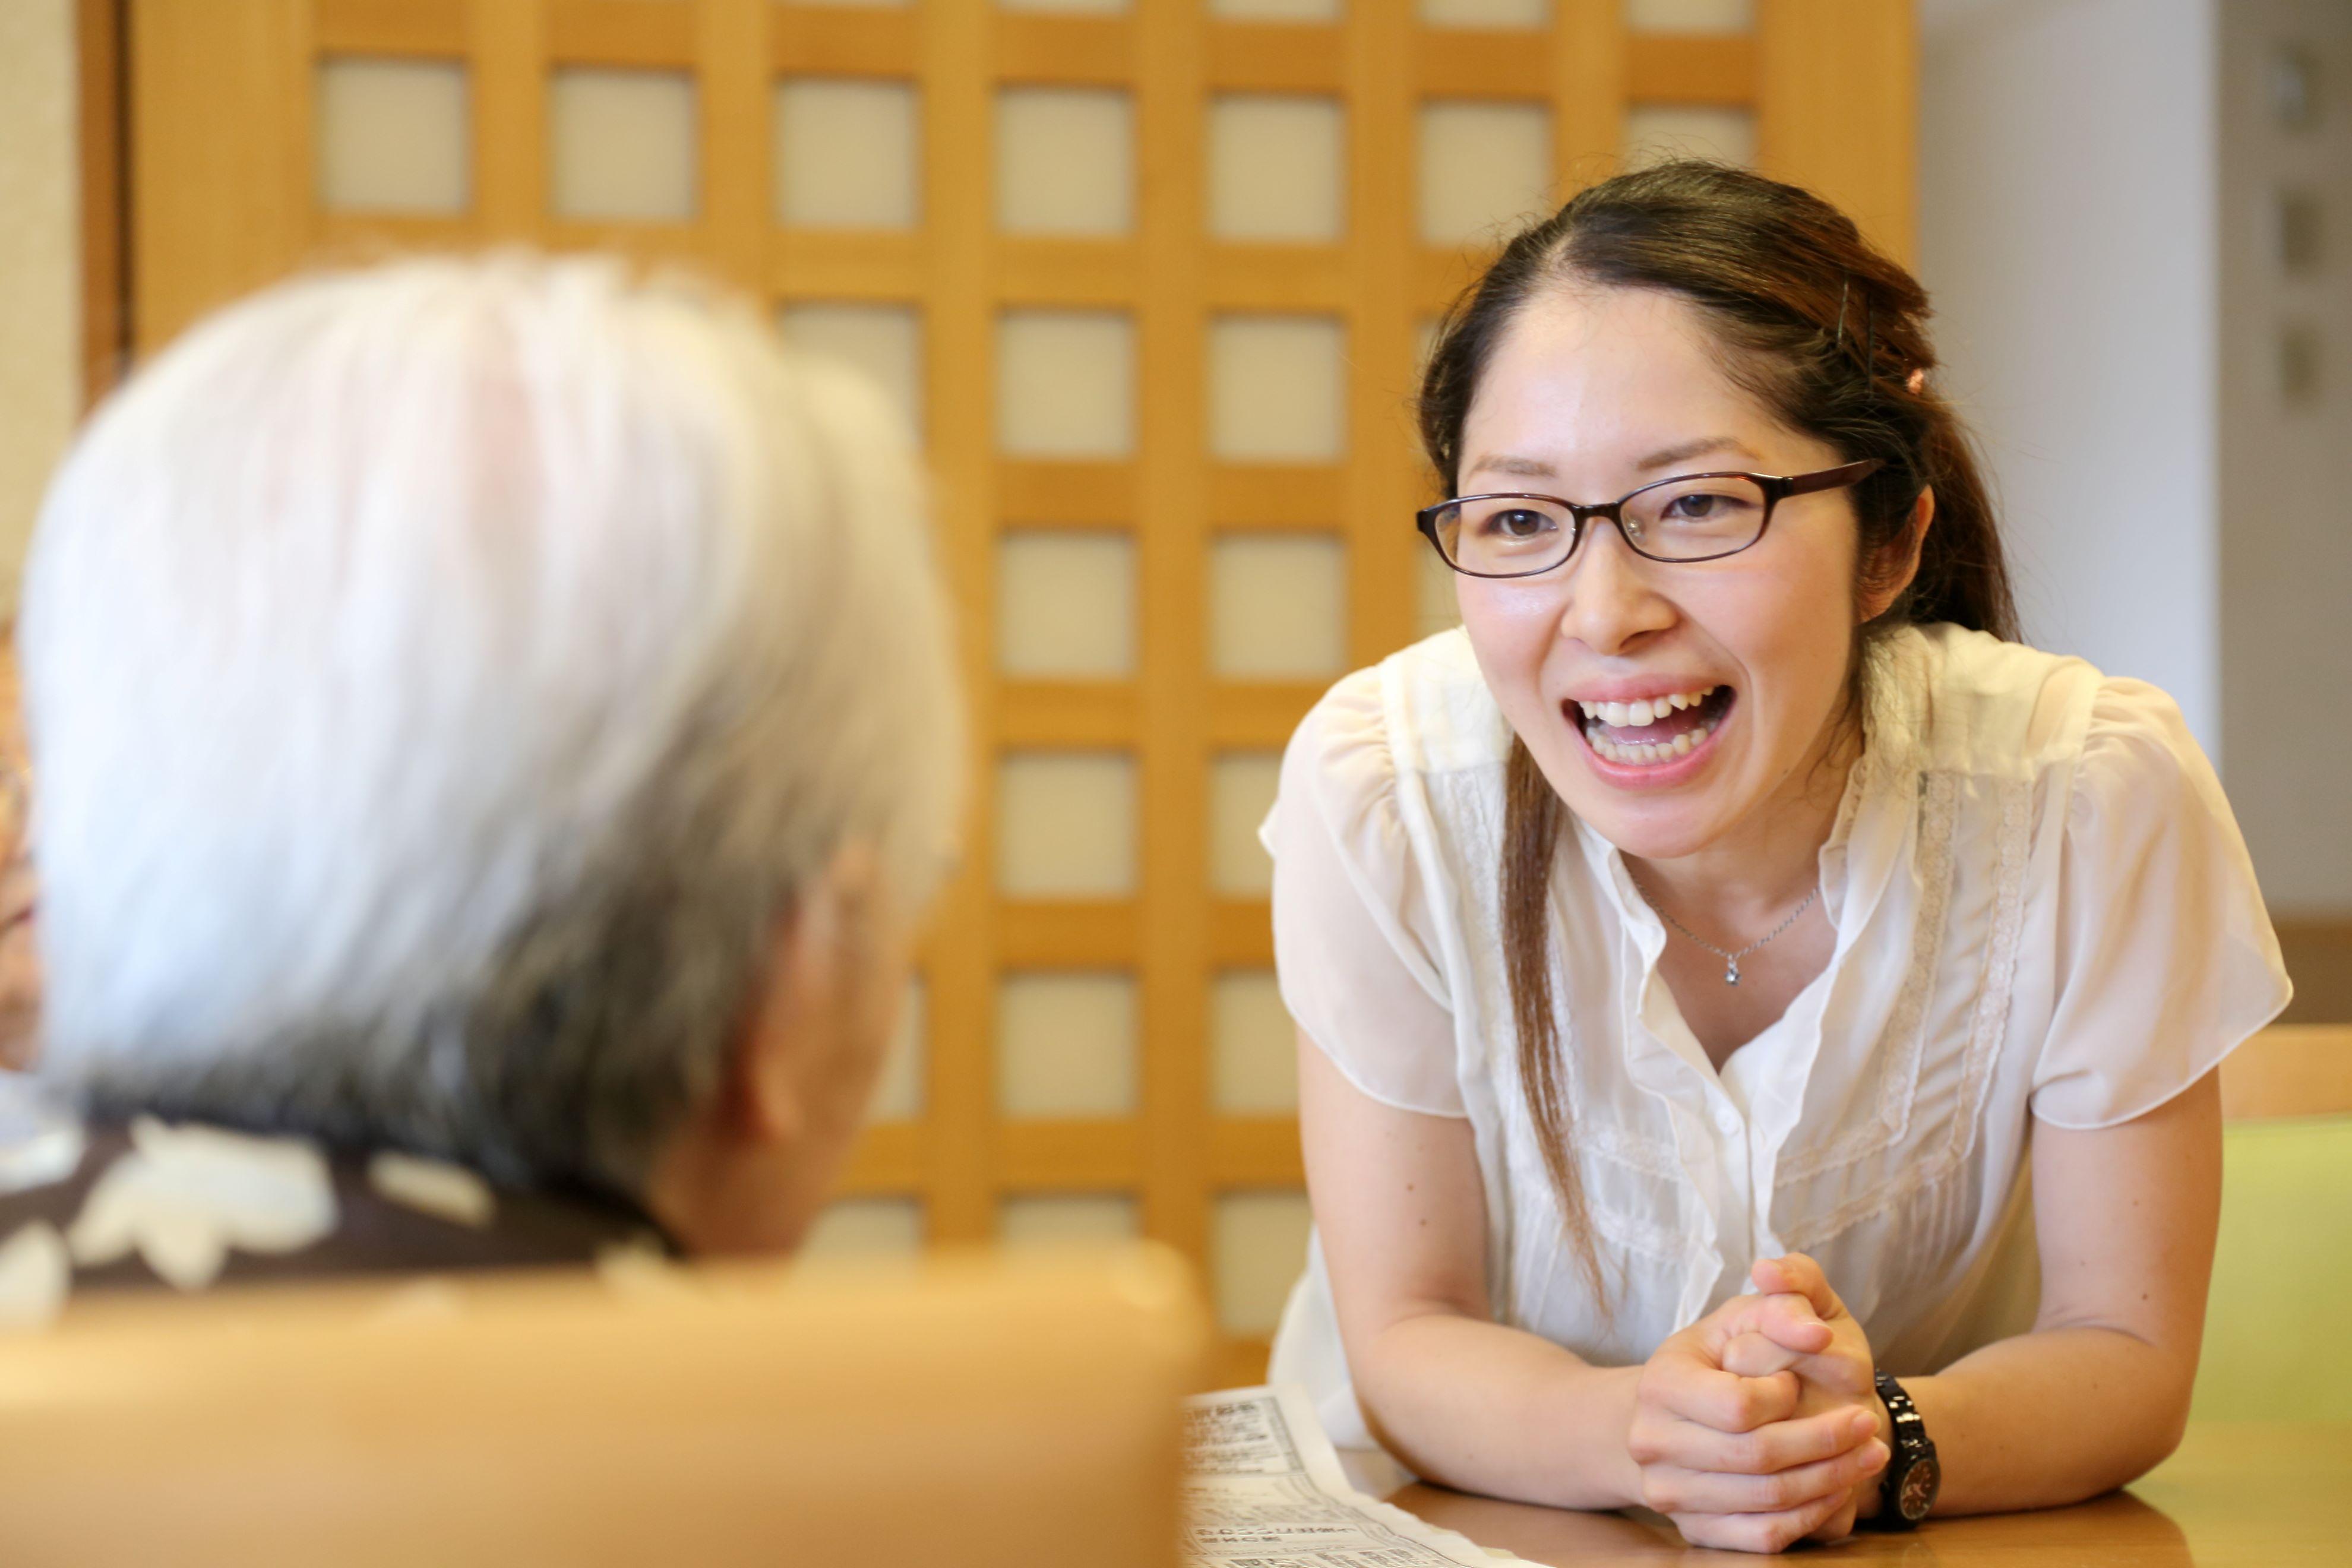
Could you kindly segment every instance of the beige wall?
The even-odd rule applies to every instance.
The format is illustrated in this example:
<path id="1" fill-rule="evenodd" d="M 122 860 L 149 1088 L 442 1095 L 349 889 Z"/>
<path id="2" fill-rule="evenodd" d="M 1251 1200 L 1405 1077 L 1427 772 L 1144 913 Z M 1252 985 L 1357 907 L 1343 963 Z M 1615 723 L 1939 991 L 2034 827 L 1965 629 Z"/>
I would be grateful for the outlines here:
<path id="1" fill-rule="evenodd" d="M 2214 47 L 2213 0 L 1923 0 L 1920 274 L 1934 298 L 1946 388 L 1961 402 L 1989 458 L 2029 640 L 2161 687 L 2178 700 L 2200 742 L 2224 761 L 2220 690 L 2217 489 Z"/>
<path id="2" fill-rule="evenodd" d="M 2352 505 L 2343 474 L 2352 442 L 2352 6 L 2342 0 L 2232 0 L 2221 10 L 2221 585 L 2226 780 L 2274 913 L 2341 921 L 2352 912 L 2352 735 L 2337 716 L 2352 679 L 2352 641 L 2344 632 L 2352 600 Z M 2309 124 L 2285 127 L 2273 109 L 2271 74 L 2279 47 L 2293 44 L 2308 51 L 2318 78 Z M 2317 205 L 2317 255 L 2290 266 L 2281 246 L 2280 201 L 2292 192 Z M 2284 338 L 2297 332 L 2317 343 L 2316 389 L 2290 398 L 2283 384 Z"/>
<path id="3" fill-rule="evenodd" d="M 73 0 L 6 0 L 0 4 L 0 605 L 13 607 L 23 551 L 47 477 L 72 430 L 79 402 L 79 316 Z"/>

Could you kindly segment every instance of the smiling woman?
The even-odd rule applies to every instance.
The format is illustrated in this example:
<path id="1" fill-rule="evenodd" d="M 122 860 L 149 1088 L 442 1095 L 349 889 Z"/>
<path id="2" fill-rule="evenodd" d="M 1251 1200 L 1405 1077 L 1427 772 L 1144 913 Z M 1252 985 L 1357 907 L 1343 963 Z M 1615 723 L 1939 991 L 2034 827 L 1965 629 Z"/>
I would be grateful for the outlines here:
<path id="1" fill-rule="evenodd" d="M 1276 1344 L 1275 1375 L 1306 1382 L 1341 1442 L 1382 1443 L 1419 1473 L 1463 1489 L 1575 1507 L 1654 1506 L 1697 1543 L 1770 1550 L 1881 1521 L 2074 1501 L 2139 1475 L 2177 1441 L 2194 1373 L 2220 1181 L 2215 1065 L 2284 1005 L 2287 985 L 2242 841 L 2210 769 L 2164 694 L 2018 644 L 1995 521 L 1961 426 L 1936 388 L 1919 285 L 1816 196 L 1746 173 L 1684 162 L 1603 182 L 1515 240 L 1446 323 L 1422 392 L 1423 439 L 1444 491 L 1418 525 L 1454 572 L 1464 626 L 1339 683 L 1293 738 L 1269 831 L 1282 991 L 1301 1034 L 1301 1121 L 1318 1237 Z"/>

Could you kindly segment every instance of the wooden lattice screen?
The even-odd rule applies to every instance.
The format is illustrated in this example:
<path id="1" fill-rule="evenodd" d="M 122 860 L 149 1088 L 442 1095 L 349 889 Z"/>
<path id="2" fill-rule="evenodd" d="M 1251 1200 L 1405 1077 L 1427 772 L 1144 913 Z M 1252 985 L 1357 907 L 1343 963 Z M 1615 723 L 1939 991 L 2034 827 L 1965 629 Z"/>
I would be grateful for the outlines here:
<path id="1" fill-rule="evenodd" d="M 688 259 L 771 301 L 786 333 L 862 361 L 904 398 L 927 443 L 974 714 L 975 807 L 965 868 L 939 909 L 905 1058 L 855 1162 L 827 1245 L 1140 1230 L 1202 1262 L 1228 1333 L 1230 1376 L 1255 1376 L 1305 1225 L 1285 1031 L 1272 992 L 1264 864 L 1247 839 L 1288 731 L 1330 679 L 1451 617 L 1408 521 L 1423 489 L 1403 413 L 1423 334 L 1502 226 L 1650 142 L 1697 144 L 1820 186 L 1908 251 L 1914 83 L 1908 0 L 1045 0 L 823 6 L 749 0 L 132 0 L 128 31 L 131 330 L 143 352 L 228 296 L 317 258 L 515 242 Z"/>

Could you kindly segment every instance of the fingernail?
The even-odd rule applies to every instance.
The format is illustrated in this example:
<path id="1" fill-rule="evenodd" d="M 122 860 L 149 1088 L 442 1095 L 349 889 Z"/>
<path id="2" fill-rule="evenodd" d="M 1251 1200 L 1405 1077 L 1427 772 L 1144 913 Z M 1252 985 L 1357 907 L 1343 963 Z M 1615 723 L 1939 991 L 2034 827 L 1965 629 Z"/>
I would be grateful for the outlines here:
<path id="1" fill-rule="evenodd" d="M 1866 1447 L 1868 1454 L 1867 1465 L 1871 1468 L 1883 1468 L 1892 1455 L 1885 1442 L 1874 1437 Z"/>

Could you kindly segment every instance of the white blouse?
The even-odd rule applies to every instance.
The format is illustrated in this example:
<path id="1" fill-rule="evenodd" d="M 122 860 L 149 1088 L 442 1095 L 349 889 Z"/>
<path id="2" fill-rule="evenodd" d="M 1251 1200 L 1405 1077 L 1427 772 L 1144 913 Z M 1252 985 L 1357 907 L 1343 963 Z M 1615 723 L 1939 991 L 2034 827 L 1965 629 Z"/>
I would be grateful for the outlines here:
<path id="1" fill-rule="evenodd" d="M 1356 1087 L 1381 1103 L 1470 1121 L 1485 1190 L 1489 1294 L 1496 1320 L 1536 1332 L 1599 1364 L 1629 1364 L 1743 1288 L 1753 1259 L 1796 1249 L 1816 1257 L 1891 1371 L 1927 1372 L 2031 1323 L 2039 1296 L 2025 1158 L 2032 1120 L 2084 1130 L 2137 1118 L 2194 1082 L 2284 1006 L 2291 993 L 2249 859 L 2215 775 L 2168 697 L 2084 664 L 1946 626 L 1898 633 L 1876 665 L 1864 747 L 1820 859 L 1822 900 L 1837 932 L 1832 958 L 1779 1019 L 1714 1068 L 1657 970 L 1665 934 L 1612 846 L 1580 820 L 1552 879 L 1551 963 L 1570 1135 L 1614 1309 L 1600 1311 L 1572 1262 L 1521 1090 L 1499 926 L 1503 781 L 1511 736 L 1459 630 L 1432 637 L 1339 683 L 1296 731 L 1263 837 L 1275 858 L 1274 921 L 1282 996 L 1301 1029 Z M 1341 1447 L 1371 1446 L 1350 1384 L 1318 1243 L 1276 1335 L 1273 1376 L 1306 1384 Z"/>

